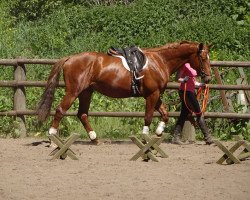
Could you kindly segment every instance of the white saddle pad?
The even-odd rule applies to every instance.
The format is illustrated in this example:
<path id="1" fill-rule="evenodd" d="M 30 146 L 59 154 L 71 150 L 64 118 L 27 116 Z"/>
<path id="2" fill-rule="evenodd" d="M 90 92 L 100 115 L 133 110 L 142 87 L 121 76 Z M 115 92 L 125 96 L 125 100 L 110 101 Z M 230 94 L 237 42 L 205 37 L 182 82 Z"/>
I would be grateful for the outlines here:
<path id="1" fill-rule="evenodd" d="M 120 58 L 124 67 L 129 71 L 130 71 L 130 69 L 126 60 L 123 56 L 118 55 L 114 55 L 112 56 Z M 142 69 L 146 68 L 148 64 L 148 60 L 146 57 L 146 61 L 145 64 Z"/>

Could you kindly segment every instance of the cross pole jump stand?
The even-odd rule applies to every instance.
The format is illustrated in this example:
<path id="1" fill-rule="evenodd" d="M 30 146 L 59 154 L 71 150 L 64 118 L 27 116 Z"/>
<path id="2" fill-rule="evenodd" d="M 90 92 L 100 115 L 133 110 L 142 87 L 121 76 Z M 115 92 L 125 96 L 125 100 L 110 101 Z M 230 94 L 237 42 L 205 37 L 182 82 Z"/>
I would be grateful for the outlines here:
<path id="1" fill-rule="evenodd" d="M 70 148 L 70 147 L 80 136 L 80 135 L 73 133 L 72 135 L 68 137 L 65 141 L 61 139 L 58 135 L 55 134 L 51 135 L 48 136 L 50 140 L 54 142 L 58 147 L 57 147 L 48 155 L 53 156 L 51 160 L 60 158 L 61 159 L 65 159 L 68 155 L 71 159 L 75 160 L 79 160 L 78 159 L 75 154 Z"/>
<path id="2" fill-rule="evenodd" d="M 236 136 L 233 136 L 236 141 L 236 143 L 229 149 L 224 146 L 220 141 L 216 140 L 214 140 L 215 144 L 224 152 L 224 155 L 215 163 L 219 164 L 223 164 L 223 163 L 225 160 L 227 164 L 240 164 L 241 162 L 241 161 L 245 160 L 245 159 L 250 157 L 250 144 L 248 143 L 239 136 L 238 135 L 234 135 Z M 233 153 L 241 146 L 245 147 L 244 148 L 239 154 L 240 155 L 235 156 Z"/>
<path id="3" fill-rule="evenodd" d="M 133 161 L 137 160 L 140 156 L 145 161 L 147 161 L 151 159 L 152 161 L 159 162 L 159 161 L 156 157 L 157 153 L 159 153 L 160 154 L 162 158 L 167 158 L 168 156 L 159 146 L 165 138 L 166 138 L 171 134 L 167 133 L 165 133 L 160 137 L 155 136 L 151 137 L 147 134 L 141 134 L 142 138 L 142 141 L 140 140 L 135 136 L 130 136 L 130 138 L 132 141 L 132 142 L 136 144 L 140 149 L 130 160 Z"/>

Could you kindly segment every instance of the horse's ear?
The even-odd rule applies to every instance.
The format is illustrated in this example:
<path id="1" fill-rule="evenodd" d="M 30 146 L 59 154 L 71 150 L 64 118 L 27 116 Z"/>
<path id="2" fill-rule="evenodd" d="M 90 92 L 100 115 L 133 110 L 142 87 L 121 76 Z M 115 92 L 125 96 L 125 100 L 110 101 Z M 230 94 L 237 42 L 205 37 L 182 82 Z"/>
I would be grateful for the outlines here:
<path id="1" fill-rule="evenodd" d="M 200 43 L 198 49 L 199 52 L 203 50 L 204 46 L 204 44 L 202 43 Z"/>
<path id="2" fill-rule="evenodd" d="M 213 44 L 209 44 L 208 47 L 209 49 L 213 48 L 214 45 Z"/>

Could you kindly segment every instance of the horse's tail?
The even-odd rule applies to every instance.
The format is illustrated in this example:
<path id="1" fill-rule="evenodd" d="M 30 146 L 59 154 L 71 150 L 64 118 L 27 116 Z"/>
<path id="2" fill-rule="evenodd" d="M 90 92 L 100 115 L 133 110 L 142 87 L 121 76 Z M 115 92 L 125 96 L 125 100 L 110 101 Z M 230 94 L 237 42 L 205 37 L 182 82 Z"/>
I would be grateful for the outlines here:
<path id="1" fill-rule="evenodd" d="M 70 58 L 64 58 L 60 60 L 59 60 L 53 67 L 50 73 L 45 90 L 43 94 L 40 102 L 38 106 L 37 111 L 38 120 L 42 122 L 44 122 L 48 117 L 50 113 L 52 104 L 54 97 L 56 86 L 58 85 L 60 76 L 60 72 L 64 63 Z"/>

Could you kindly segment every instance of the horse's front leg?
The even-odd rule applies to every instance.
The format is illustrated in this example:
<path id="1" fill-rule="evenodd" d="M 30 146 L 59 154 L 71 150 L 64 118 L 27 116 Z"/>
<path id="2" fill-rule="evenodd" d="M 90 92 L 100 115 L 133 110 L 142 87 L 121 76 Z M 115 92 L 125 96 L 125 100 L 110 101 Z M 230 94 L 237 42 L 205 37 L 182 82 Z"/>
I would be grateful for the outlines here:
<path id="1" fill-rule="evenodd" d="M 62 101 L 58 107 L 57 106 L 56 112 L 54 118 L 52 122 L 51 128 L 49 130 L 49 135 L 53 135 L 57 134 L 59 125 L 61 120 L 66 112 L 70 107 L 76 98 L 75 96 L 68 92 L 66 92 L 65 96 L 64 96 Z M 56 146 L 53 141 L 50 141 L 50 147 L 56 147 Z"/>
<path id="2" fill-rule="evenodd" d="M 51 128 L 49 130 L 49 135 L 57 134 L 58 129 L 59 125 L 60 122 L 67 110 L 69 109 L 76 98 L 75 96 L 70 93 L 66 93 L 63 99 L 58 107 L 57 106 L 56 112 L 53 119 Z"/>
<path id="3" fill-rule="evenodd" d="M 152 122 L 152 120 L 155 108 L 159 99 L 160 93 L 159 91 L 156 91 L 150 95 L 146 97 L 146 107 L 144 119 L 144 125 L 142 133 L 145 134 L 149 134 L 149 127 Z"/>
<path id="4" fill-rule="evenodd" d="M 161 136 L 163 131 L 164 131 L 165 125 L 168 121 L 169 117 L 168 113 L 166 109 L 166 105 L 162 103 L 161 99 L 159 98 L 158 102 L 157 103 L 155 108 L 161 115 L 161 120 L 156 130 L 156 134 L 159 136 Z"/>

